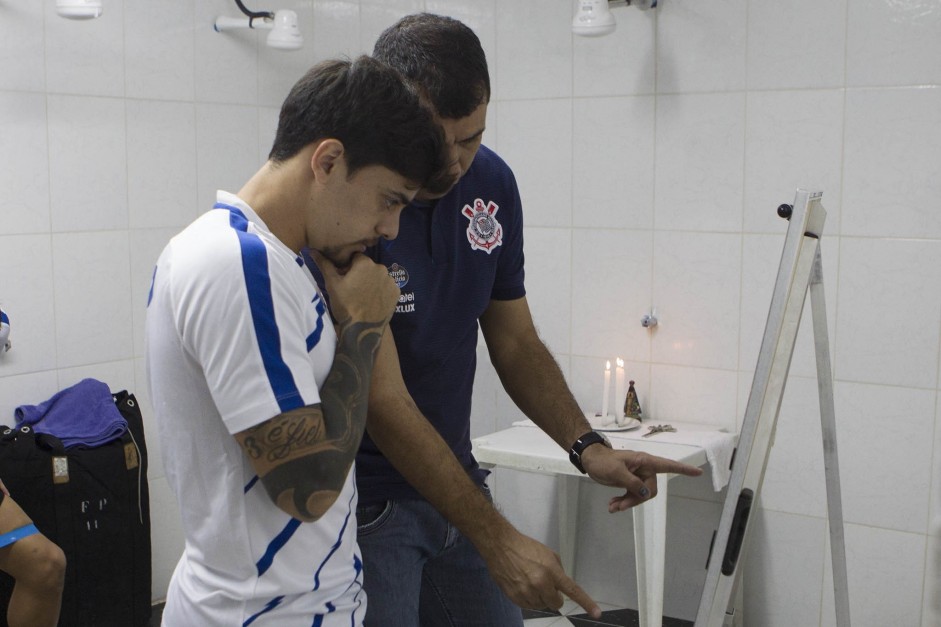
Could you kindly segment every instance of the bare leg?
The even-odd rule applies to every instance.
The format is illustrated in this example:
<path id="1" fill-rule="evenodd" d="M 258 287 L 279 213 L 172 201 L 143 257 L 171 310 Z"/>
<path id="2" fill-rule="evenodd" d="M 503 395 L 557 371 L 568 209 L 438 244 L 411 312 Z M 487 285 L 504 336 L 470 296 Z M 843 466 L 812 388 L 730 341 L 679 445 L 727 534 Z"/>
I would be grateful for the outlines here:
<path id="1" fill-rule="evenodd" d="M 7 619 L 10 627 L 55 627 L 59 617 L 66 565 L 65 555 L 57 545 L 41 534 L 33 534 L 0 549 L 0 568 L 15 579 L 15 586 L 8 605 Z M 14 500 L 7 496 L 0 504 L 0 534 L 28 525 L 32 522 Z"/>

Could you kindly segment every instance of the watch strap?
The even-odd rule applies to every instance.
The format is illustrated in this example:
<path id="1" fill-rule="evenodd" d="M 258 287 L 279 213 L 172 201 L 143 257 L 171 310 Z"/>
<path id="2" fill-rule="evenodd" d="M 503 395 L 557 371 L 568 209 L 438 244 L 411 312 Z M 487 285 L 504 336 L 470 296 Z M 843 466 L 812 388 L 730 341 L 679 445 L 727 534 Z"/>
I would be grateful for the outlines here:
<path id="1" fill-rule="evenodd" d="M 586 474 L 581 458 L 584 450 L 589 446 L 600 443 L 611 449 L 611 444 L 603 434 L 595 431 L 590 431 L 579 437 L 571 447 L 569 453 L 569 458 L 571 462 L 582 474 Z"/>

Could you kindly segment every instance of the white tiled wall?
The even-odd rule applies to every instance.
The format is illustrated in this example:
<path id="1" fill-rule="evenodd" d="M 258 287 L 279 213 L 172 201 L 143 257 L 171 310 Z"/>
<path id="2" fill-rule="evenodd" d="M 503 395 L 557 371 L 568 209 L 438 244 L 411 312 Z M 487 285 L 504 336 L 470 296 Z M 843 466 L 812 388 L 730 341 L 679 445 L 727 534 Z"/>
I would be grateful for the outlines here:
<path id="1" fill-rule="evenodd" d="M 656 11 L 614 8 L 619 30 L 607 38 L 574 40 L 559 27 L 572 3 L 510 0 L 497 4 L 497 64 L 501 129 L 497 147 L 518 173 L 531 241 L 539 237 L 538 253 L 527 249 L 528 288 L 538 326 L 548 295 L 571 291 L 570 354 L 562 353 L 557 320 L 539 325 L 585 410 L 597 410 L 604 359 L 625 356 L 646 412 L 658 420 L 695 420 L 734 426 L 742 420 L 786 227 L 775 207 L 793 200 L 795 188 L 822 189 L 828 214 L 823 248 L 827 306 L 834 367 L 854 625 L 932 627 L 941 624 L 941 557 L 936 536 L 941 528 L 939 393 L 941 334 L 941 236 L 941 1 L 894 3 L 865 0 L 777 3 L 748 0 L 662 0 Z M 808 316 L 798 340 L 747 564 L 746 624 L 762 627 L 826 626 L 835 624 L 826 522 L 826 499 L 812 337 Z M 667 614 L 692 619 L 695 612 L 709 537 L 719 513 L 702 507 L 716 499 L 706 482 L 678 479 L 672 486 L 668 543 L 684 547 L 668 556 Z M 606 514 L 607 489 L 597 488 L 583 496 L 577 579 L 604 602 L 634 604 L 630 520 Z M 553 488 L 498 470 L 497 495 L 510 519 L 551 543 L 556 542 Z M 516 416 L 500 394 L 497 380 L 487 371 L 475 401 L 475 434 L 503 427 Z M 531 268 L 558 262 L 545 257 L 545 230 L 555 243 L 568 215 L 558 199 L 571 192 L 571 246 L 559 241 L 558 256 L 572 255 L 569 275 Z M 648 333 L 638 322 L 653 307 L 662 324 Z M 571 92 L 566 55 L 573 50 Z M 691 537 L 673 523 L 702 532 Z M 571 182 L 560 170 L 571 163 Z M 531 497 L 541 489 L 543 506 Z M 558 128 L 544 129 L 547 116 Z"/>
<path id="2" fill-rule="evenodd" d="M 83 23 L 57 17 L 53 0 L 0 5 L 0 306 L 11 316 L 14 349 L 0 358 L 0 424 L 11 423 L 15 406 L 40 401 L 88 376 L 107 382 L 113 390 L 128 389 L 141 399 L 149 448 L 154 555 L 153 598 L 162 598 L 182 545 L 179 516 L 165 482 L 159 443 L 151 417 L 143 360 L 144 307 L 154 262 L 168 238 L 210 206 L 216 188 L 237 189 L 259 166 L 269 151 L 281 102 L 298 75 L 329 51 L 320 47 L 331 33 L 337 45 L 359 31 L 359 3 L 294 3 L 309 43 L 303 52 L 285 55 L 265 48 L 262 36 L 249 32 L 221 35 L 212 31 L 212 20 L 218 14 L 239 14 L 231 0 L 177 0 L 155 3 L 144 0 L 105 0 L 103 17 Z M 358 37 L 353 48 L 336 53 L 359 54 Z M 315 10 L 322 19 L 315 30 Z"/>
<path id="3" fill-rule="evenodd" d="M 663 0 L 652 12 L 617 6 L 618 30 L 604 39 L 573 38 L 571 0 L 292 0 L 308 44 L 298 54 L 269 50 L 255 32 L 215 34 L 210 25 L 216 14 L 238 14 L 231 0 L 106 0 L 102 19 L 73 23 L 55 15 L 53 0 L 0 4 L 0 304 L 12 317 L 14 350 L 0 358 L 0 420 L 9 421 L 14 406 L 38 401 L 88 375 L 134 391 L 149 408 L 142 359 L 143 306 L 153 261 L 167 238 L 208 206 L 215 188 L 237 188 L 265 158 L 276 125 L 278 106 L 295 79 L 315 60 L 367 51 L 378 32 L 404 13 L 424 9 L 454 15 L 476 28 L 490 60 L 494 96 L 485 137 L 515 168 L 526 208 L 529 299 L 536 322 L 585 409 L 595 409 L 604 360 L 623 356 L 649 416 L 736 425 L 743 414 L 784 233 L 774 208 L 793 199 L 796 187 L 823 189 L 828 216 L 823 248 L 846 517 L 851 606 L 855 626 L 937 627 L 941 622 L 941 407 L 941 0 L 845 0 L 772 3 L 759 0 Z M 807 323 L 800 333 L 747 562 L 746 621 L 759 627 L 834 626 L 812 339 Z M 669 510 L 666 613 L 688 619 L 695 613 L 708 543 L 721 503 L 705 480 L 675 480 Z M 600 601 L 634 605 L 630 517 L 606 514 L 607 488 L 584 489 L 576 579 Z M 543 478 L 507 472 L 495 477 L 497 498 L 515 524 L 551 544 L 557 543 L 552 485 Z M 155 556 L 154 598 L 161 598 L 181 543 L 178 518 L 166 487 L 157 442 L 148 412 Z M 472 433 L 479 436 L 521 417 L 506 397 L 482 348 Z M 662 325 L 647 332 L 638 320 L 653 307 Z"/>

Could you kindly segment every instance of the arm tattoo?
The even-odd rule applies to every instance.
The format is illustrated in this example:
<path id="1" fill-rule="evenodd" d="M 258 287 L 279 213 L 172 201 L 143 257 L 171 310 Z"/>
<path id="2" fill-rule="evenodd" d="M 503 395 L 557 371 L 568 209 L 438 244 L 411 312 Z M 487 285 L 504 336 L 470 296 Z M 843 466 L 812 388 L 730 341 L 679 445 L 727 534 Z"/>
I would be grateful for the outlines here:
<path id="1" fill-rule="evenodd" d="M 250 458 L 272 500 L 294 516 L 306 520 L 316 520 L 329 508 L 342 488 L 360 443 L 365 426 L 373 362 L 384 328 L 380 323 L 358 322 L 338 325 L 340 332 L 333 366 L 321 390 L 321 404 L 297 409 L 283 414 L 238 435 L 243 449 Z"/>

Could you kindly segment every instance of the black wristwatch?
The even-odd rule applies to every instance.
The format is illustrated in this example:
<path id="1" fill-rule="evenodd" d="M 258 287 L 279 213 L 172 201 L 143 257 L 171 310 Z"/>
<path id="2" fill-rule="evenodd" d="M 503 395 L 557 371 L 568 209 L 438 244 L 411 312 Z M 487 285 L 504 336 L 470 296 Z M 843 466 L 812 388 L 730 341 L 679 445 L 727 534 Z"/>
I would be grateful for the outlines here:
<path id="1" fill-rule="evenodd" d="M 591 431 L 578 438 L 572 446 L 569 453 L 569 458 L 572 463 L 582 474 L 586 474 L 581 459 L 583 452 L 588 446 L 599 443 L 609 448 L 613 448 L 607 437 L 603 434 L 595 431 Z"/>

